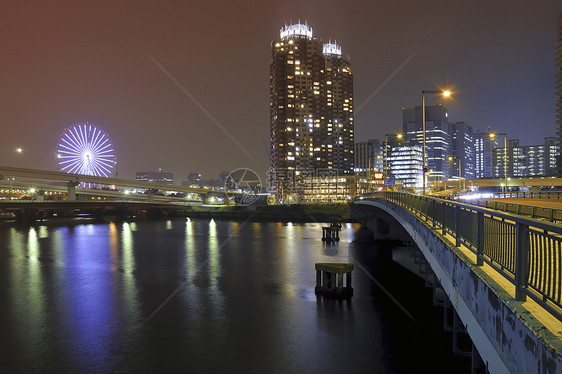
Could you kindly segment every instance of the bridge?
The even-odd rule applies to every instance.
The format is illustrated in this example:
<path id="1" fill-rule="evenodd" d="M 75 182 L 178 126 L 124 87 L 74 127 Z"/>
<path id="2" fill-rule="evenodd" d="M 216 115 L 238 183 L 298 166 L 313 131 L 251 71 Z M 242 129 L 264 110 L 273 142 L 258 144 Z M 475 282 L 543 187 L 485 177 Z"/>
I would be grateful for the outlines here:
<path id="1" fill-rule="evenodd" d="M 436 196 L 446 196 L 459 193 L 459 189 L 463 191 L 470 189 L 474 189 L 483 190 L 493 188 L 504 190 L 505 179 L 460 179 L 452 179 L 432 181 L 429 182 L 429 193 Z M 535 193 L 545 188 L 553 188 L 562 189 L 562 178 L 557 178 L 537 177 L 535 178 L 508 178 L 507 183 L 508 189 L 512 191 L 515 190 L 519 192 L 524 190 L 530 193 Z"/>
<path id="2" fill-rule="evenodd" d="M 452 314 L 452 323 L 445 324 L 453 333 L 453 352 L 472 356 L 473 368 L 480 364 L 492 373 L 562 373 L 562 225 L 520 214 L 507 212 L 507 202 L 494 209 L 436 198 L 396 192 L 385 192 L 357 197 L 351 205 L 351 215 L 380 239 L 401 240 L 406 245 L 393 251 L 393 258 L 425 279 L 427 285 L 433 287 L 434 299 Z M 458 333 L 466 333 L 472 341 L 472 350 L 463 352 L 457 345 Z"/>
<path id="3" fill-rule="evenodd" d="M 7 180 L 7 177 L 27 178 L 32 180 L 51 181 L 65 182 L 67 186 L 68 197 L 71 201 L 76 199 L 76 186 L 83 184 L 90 184 L 102 186 L 113 186 L 127 188 L 134 188 L 143 189 L 153 193 L 160 191 L 170 191 L 192 193 L 206 196 L 210 193 L 218 193 L 227 194 L 223 192 L 201 188 L 195 188 L 184 186 L 164 184 L 123 179 L 77 174 L 36 169 L 30 169 L 4 166 L 0 166 L 0 180 Z M 57 188 L 57 186 L 46 184 L 41 184 L 42 188 Z M 87 191 L 93 194 L 96 191 Z"/>
<path id="4" fill-rule="evenodd" d="M 211 196 L 222 196 L 227 203 L 229 198 L 241 193 L 237 192 L 147 182 L 132 180 L 102 177 L 43 170 L 0 166 L 0 190 L 9 191 L 17 190 L 28 191 L 32 186 L 37 192 L 37 198 L 32 200 L 0 200 L 0 213 L 13 214 L 18 222 L 31 223 L 44 217 L 57 216 L 71 216 L 77 214 L 88 214 L 101 217 L 105 214 L 113 214 L 123 218 L 139 213 L 157 215 L 168 214 L 178 214 L 183 211 L 190 210 L 192 206 L 208 202 Z M 185 199 L 174 197 L 158 195 L 158 191 L 164 191 L 185 193 L 197 195 L 199 199 Z M 64 194 L 64 201 L 45 199 L 44 191 Z M 131 189 L 143 190 L 144 193 L 135 194 L 129 193 Z M 85 188 L 84 185 L 93 185 L 98 188 Z"/>

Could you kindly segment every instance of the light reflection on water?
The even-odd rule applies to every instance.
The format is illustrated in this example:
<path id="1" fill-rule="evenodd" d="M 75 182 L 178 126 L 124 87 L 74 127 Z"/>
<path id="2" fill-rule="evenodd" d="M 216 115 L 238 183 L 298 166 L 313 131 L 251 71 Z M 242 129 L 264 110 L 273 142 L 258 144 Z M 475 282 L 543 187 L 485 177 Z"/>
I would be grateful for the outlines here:
<path id="1" fill-rule="evenodd" d="M 392 355 L 386 329 L 381 310 L 373 296 L 374 289 L 369 279 L 356 271 L 354 275 L 355 295 L 351 302 L 340 302 L 316 297 L 314 262 L 351 262 L 350 251 L 355 251 L 355 257 L 367 256 L 371 248 L 350 245 L 356 225 L 343 225 L 340 243 L 330 244 L 321 241 L 321 224 L 263 223 L 178 219 L 176 220 L 79 225 L 66 227 L 44 226 L 26 228 L 0 227 L 0 238 L 7 246 L 0 254 L 0 276 L 6 280 L 0 289 L 1 318 L 4 323 L 2 361 L 7 371 L 86 372 L 255 372 L 284 373 L 321 372 L 325 373 L 379 371 L 401 365 L 387 358 Z M 397 319 L 396 310 L 391 308 L 391 317 Z M 403 345 L 411 350 L 411 341 Z"/>

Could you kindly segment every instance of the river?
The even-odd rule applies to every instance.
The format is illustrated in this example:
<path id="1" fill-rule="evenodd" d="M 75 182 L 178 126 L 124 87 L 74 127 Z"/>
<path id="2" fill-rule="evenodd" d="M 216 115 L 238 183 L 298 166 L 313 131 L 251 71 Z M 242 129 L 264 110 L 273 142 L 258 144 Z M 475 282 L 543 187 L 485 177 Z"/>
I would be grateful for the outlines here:
<path id="1" fill-rule="evenodd" d="M 383 245 L 361 244 L 353 241 L 358 224 L 343 224 L 340 243 L 332 244 L 321 242 L 322 223 L 265 223 L 178 218 L 171 220 L 147 220 L 134 222 L 104 223 L 79 222 L 65 223 L 49 222 L 30 227 L 18 227 L 6 222 L 0 224 L 0 268 L 1 366 L 3 372 L 96 373 L 353 373 L 469 372 L 468 360 L 451 356 L 451 337 L 441 331 L 440 309 L 431 305 L 431 290 L 424 288 L 423 282 L 390 260 L 390 248 Z M 350 262 L 355 264 L 353 275 L 354 296 L 348 302 L 315 296 L 315 262 Z"/>

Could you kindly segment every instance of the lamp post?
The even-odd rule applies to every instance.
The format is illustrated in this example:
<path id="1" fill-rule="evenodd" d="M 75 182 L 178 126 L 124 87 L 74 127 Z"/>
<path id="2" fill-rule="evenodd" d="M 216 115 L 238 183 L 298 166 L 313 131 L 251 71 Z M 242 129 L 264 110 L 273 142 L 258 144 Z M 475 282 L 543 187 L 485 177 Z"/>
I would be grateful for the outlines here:
<path id="1" fill-rule="evenodd" d="M 499 135 L 503 135 L 504 137 L 504 188 L 504 198 L 507 191 L 507 180 L 508 182 L 507 173 L 508 164 L 507 166 L 508 159 L 507 156 L 507 137 L 506 133 L 490 133 L 489 135 L 491 139 L 493 139 L 497 136 Z"/>
<path id="2" fill-rule="evenodd" d="M 423 168 L 422 172 L 423 176 L 423 195 L 427 194 L 426 193 L 426 173 L 427 169 L 426 160 L 426 130 L 425 107 L 425 94 L 434 94 L 441 95 L 447 97 L 451 95 L 451 91 L 431 90 L 422 90 L 422 135 L 423 139 L 422 143 L 422 155 L 423 161 L 422 159 Z"/>
<path id="3" fill-rule="evenodd" d="M 458 166 L 459 184 L 459 196 L 461 191 L 462 186 L 461 181 L 461 169 L 462 171 L 461 164 L 461 159 L 458 157 L 448 156 L 449 161 L 453 161 L 455 158 L 458 162 Z"/>
<path id="4" fill-rule="evenodd" d="M 388 173 L 388 147 L 389 149 L 388 141 L 388 137 L 390 136 L 394 136 L 398 139 L 401 139 L 404 135 L 400 133 L 397 134 L 385 134 L 385 164 L 384 181 L 385 191 L 388 187 L 387 183 Z"/>
<path id="5" fill-rule="evenodd" d="M 18 155 L 18 167 L 21 167 L 21 155 L 23 151 L 24 150 L 20 147 L 18 147 L 16 148 L 16 152 Z"/>

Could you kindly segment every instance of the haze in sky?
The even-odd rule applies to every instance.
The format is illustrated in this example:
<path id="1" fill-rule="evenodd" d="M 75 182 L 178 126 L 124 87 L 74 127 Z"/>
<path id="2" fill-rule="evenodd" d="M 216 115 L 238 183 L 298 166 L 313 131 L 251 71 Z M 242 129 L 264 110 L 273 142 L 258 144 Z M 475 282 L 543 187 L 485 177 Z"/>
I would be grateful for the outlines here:
<path id="1" fill-rule="evenodd" d="M 247 166 L 263 175 L 269 166 L 267 151 L 269 143 L 269 66 L 272 41 L 279 38 L 279 30 L 285 23 L 308 22 L 317 38 L 336 41 L 351 58 L 354 80 L 356 142 L 401 130 L 403 107 L 421 105 L 421 91 L 446 87 L 455 93 L 450 101 L 428 98 L 427 106 L 441 102 L 448 108 L 450 121 L 464 121 L 479 129 L 491 127 L 524 145 L 541 144 L 545 136 L 555 136 L 555 52 L 557 33 L 557 14 L 562 8 L 560 1 L 551 0 L 532 2 L 520 0 L 476 1 L 320 1 L 237 2 L 135 1 L 9 2 L 0 14 L 0 44 L 4 52 L 0 64 L 0 118 L 3 138 L 0 165 L 56 170 L 54 151 L 64 128 L 88 120 L 106 131 L 116 147 L 119 177 L 132 179 L 138 170 L 173 170 L 178 185 L 189 172 L 202 172 L 204 178 L 217 178 L 218 172 Z M 17 146 L 25 150 L 18 161 Z"/>

